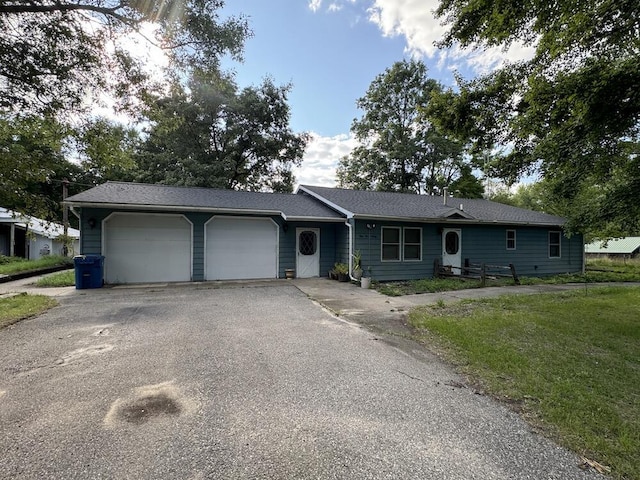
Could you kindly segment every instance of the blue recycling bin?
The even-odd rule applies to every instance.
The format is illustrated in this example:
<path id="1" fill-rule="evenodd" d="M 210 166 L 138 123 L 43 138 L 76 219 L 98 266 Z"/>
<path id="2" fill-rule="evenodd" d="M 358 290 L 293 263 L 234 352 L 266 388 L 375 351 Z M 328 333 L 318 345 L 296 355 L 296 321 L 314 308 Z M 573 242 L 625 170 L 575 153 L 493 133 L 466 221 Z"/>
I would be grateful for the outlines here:
<path id="1" fill-rule="evenodd" d="M 103 285 L 103 277 L 104 257 L 99 255 L 79 255 L 74 257 L 75 277 L 75 283 L 76 289 L 84 289 L 101 288 Z"/>

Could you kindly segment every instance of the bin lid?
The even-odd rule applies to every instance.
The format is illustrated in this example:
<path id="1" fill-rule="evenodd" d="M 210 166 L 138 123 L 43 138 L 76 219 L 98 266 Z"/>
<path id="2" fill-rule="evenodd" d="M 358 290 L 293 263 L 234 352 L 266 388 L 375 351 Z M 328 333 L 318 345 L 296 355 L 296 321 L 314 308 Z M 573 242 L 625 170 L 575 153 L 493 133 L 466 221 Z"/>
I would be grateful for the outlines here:
<path id="1" fill-rule="evenodd" d="M 93 264 L 97 262 L 101 262 L 104 258 L 103 256 L 99 255 L 93 255 L 87 254 L 89 255 L 77 255 L 73 257 L 74 263 L 75 264 Z"/>

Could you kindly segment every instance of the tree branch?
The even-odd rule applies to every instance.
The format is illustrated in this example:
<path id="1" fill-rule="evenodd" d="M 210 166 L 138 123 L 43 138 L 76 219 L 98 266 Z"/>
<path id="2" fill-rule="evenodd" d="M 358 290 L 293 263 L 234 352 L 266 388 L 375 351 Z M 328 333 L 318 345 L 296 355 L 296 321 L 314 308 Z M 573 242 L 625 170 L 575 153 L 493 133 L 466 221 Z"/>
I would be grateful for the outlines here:
<path id="1" fill-rule="evenodd" d="M 0 14 L 42 13 L 62 12 L 81 11 L 90 11 L 115 18 L 125 23 L 137 23 L 136 20 L 118 13 L 117 12 L 123 7 L 123 3 L 109 8 L 86 4 L 67 4 L 57 3 L 53 5 L 38 5 L 31 3 L 20 5 L 12 5 L 0 4 Z"/>

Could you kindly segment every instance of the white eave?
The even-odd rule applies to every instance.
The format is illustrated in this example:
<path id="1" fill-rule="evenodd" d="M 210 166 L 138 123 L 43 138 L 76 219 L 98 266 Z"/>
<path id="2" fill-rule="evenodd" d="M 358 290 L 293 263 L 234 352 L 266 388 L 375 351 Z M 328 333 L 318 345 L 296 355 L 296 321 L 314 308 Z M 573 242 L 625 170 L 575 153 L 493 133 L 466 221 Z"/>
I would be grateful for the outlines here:
<path id="1" fill-rule="evenodd" d="M 354 218 L 354 213 L 328 200 L 322 196 L 308 189 L 303 186 L 299 186 L 296 190 L 296 194 L 301 191 L 319 200 L 326 205 L 331 208 L 345 215 L 349 219 Z"/>
<path id="2" fill-rule="evenodd" d="M 63 202 L 71 206 L 85 208 L 117 209 L 126 210 L 140 210 L 194 212 L 219 213 L 243 215 L 280 216 L 286 221 L 307 221 L 330 222 L 343 222 L 342 218 L 306 216 L 288 216 L 280 210 L 269 210 L 228 208 L 212 207 L 168 205 L 123 204 L 113 203 L 86 202 Z"/>
<path id="3" fill-rule="evenodd" d="M 487 224 L 512 226 L 529 226 L 552 227 L 558 228 L 563 226 L 563 223 L 517 221 L 481 220 L 473 218 L 445 218 L 440 217 L 436 218 L 396 216 L 365 214 L 354 214 L 352 218 L 359 220 L 384 220 L 402 222 L 429 223 L 430 224 L 451 223 L 472 224 Z"/>

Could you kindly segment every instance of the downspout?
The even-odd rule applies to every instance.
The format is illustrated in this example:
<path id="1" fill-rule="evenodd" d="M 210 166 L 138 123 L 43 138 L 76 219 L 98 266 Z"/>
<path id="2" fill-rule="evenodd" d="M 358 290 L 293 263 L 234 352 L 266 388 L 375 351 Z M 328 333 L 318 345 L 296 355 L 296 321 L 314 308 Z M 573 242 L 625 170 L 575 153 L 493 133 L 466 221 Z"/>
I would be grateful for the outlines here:
<path id="1" fill-rule="evenodd" d="M 75 207 L 71 206 L 69 208 L 72 213 L 80 220 L 81 219 L 80 215 L 75 209 Z"/>
<path id="2" fill-rule="evenodd" d="M 78 239 L 78 243 L 80 250 L 80 252 L 76 252 L 79 254 L 84 251 L 83 246 L 83 235 L 84 237 L 82 226 L 82 220 L 80 215 L 76 210 L 74 206 L 69 206 L 70 211 L 78 218 L 79 222 L 80 238 Z"/>
<path id="3" fill-rule="evenodd" d="M 350 280 L 358 282 L 359 280 L 352 276 L 353 264 L 353 227 L 350 223 L 349 217 L 345 222 L 345 224 L 348 228 L 349 233 L 348 237 L 349 247 L 349 255 L 348 264 L 349 276 Z"/>

